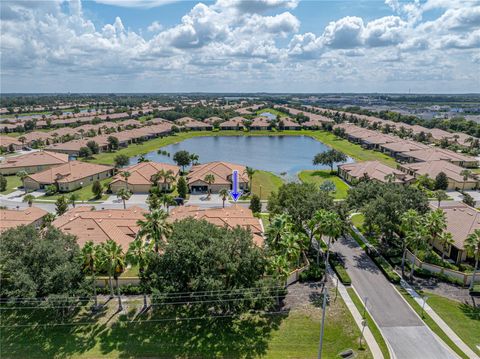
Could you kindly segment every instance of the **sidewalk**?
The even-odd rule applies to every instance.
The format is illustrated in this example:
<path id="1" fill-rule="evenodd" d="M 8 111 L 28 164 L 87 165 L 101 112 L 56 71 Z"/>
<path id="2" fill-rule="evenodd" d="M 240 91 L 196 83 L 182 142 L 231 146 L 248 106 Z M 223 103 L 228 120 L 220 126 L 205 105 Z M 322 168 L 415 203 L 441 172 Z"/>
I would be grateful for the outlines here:
<path id="1" fill-rule="evenodd" d="M 435 322 L 455 344 L 461 350 L 470 358 L 475 359 L 480 359 L 480 357 L 467 346 L 462 340 L 443 320 L 426 302 L 424 304 L 424 298 L 419 295 L 408 283 L 402 280 L 401 285 L 415 300 L 419 305 L 424 307 L 424 310 Z"/>

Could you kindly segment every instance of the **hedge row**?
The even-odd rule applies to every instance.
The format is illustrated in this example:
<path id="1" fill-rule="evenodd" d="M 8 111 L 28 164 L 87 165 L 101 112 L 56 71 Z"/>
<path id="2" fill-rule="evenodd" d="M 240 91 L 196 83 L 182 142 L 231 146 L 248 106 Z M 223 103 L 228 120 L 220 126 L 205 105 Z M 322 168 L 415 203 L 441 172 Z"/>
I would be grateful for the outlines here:
<path id="1" fill-rule="evenodd" d="M 331 253 L 329 260 L 329 262 L 332 267 L 342 283 L 345 285 L 351 285 L 352 282 L 342 262 L 338 257 L 336 253 Z"/>

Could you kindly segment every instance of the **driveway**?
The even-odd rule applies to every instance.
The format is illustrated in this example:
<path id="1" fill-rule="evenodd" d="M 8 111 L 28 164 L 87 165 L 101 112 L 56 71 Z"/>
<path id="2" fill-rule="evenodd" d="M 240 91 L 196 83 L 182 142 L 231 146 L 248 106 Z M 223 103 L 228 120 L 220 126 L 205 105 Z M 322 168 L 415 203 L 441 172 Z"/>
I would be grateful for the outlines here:
<path id="1" fill-rule="evenodd" d="M 367 308 L 378 325 L 393 351 L 397 359 L 448 359 L 456 357 L 450 349 L 433 334 L 430 330 L 410 307 L 364 251 L 358 245 L 351 237 L 339 239 L 331 248 L 340 254 L 345 262 L 346 269 L 352 280 L 353 285 L 364 302 L 367 298 Z"/>
<path id="2" fill-rule="evenodd" d="M 218 194 L 211 194 L 209 199 L 207 195 L 208 194 L 191 194 L 188 200 L 185 204 L 188 205 L 196 206 L 204 208 L 207 208 L 222 207 L 223 203 L 222 199 L 221 198 Z M 229 206 L 231 205 L 227 199 L 225 202 L 225 207 Z"/>
<path id="3" fill-rule="evenodd" d="M 464 192 L 470 194 L 468 195 L 472 196 L 475 201 L 477 206 L 480 204 L 480 191 L 474 190 L 465 190 Z M 450 197 L 455 201 L 463 201 L 463 196 L 460 192 L 456 191 L 448 191 L 447 194 Z"/>

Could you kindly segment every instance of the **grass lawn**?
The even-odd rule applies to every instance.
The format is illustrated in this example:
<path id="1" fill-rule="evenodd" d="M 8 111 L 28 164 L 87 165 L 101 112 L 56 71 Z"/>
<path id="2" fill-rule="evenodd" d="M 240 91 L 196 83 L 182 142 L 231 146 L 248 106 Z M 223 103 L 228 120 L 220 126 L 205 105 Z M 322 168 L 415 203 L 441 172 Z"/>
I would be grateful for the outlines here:
<path id="1" fill-rule="evenodd" d="M 5 191 L 0 192 L 0 194 L 5 195 L 10 193 L 16 190 L 16 188 L 23 185 L 21 180 L 18 176 L 14 175 L 8 175 L 10 176 L 6 176 L 3 178 L 7 179 L 7 186 Z"/>
<path id="2" fill-rule="evenodd" d="M 126 310 L 120 316 L 115 312 L 117 308 L 116 300 L 111 300 L 104 311 L 94 317 L 83 307 L 78 309 L 71 319 L 61 320 L 62 316 L 52 309 L 20 310 L 2 310 L 2 327 L 0 327 L 0 357 L 17 358 L 33 357 L 38 358 L 68 357 L 81 358 L 96 358 L 100 357 L 115 358 L 151 357 L 160 358 L 210 358 L 214 357 L 235 358 L 312 358 L 317 356 L 321 316 L 321 309 L 312 305 L 301 309 L 292 309 L 288 314 L 258 315 L 243 315 L 239 318 L 212 318 L 204 317 L 199 313 L 190 312 L 186 309 L 174 312 L 163 307 L 138 315 L 143 300 L 125 302 Z M 323 353 L 325 358 L 334 358 L 342 351 L 351 348 L 357 353 L 357 358 L 373 358 L 368 348 L 358 349 L 360 332 L 347 308 L 339 296 L 334 302 L 332 295 L 327 311 Z M 25 327 L 11 328 L 10 325 L 28 325 Z M 63 325 L 51 326 L 55 323 L 63 323 Z"/>
<path id="3" fill-rule="evenodd" d="M 472 172 L 479 174 L 480 174 L 480 168 L 474 168 L 476 169 L 472 169 Z"/>
<path id="4" fill-rule="evenodd" d="M 100 199 L 95 199 L 92 190 L 93 183 L 89 185 L 74 191 L 66 193 L 57 193 L 51 196 L 45 195 L 38 197 L 38 201 L 53 201 L 57 199 L 61 196 L 64 195 L 68 197 L 71 193 L 76 193 L 79 197 L 78 201 L 98 201 L 105 200 L 110 196 L 104 193 Z M 112 181 L 111 177 L 100 181 L 100 182 L 104 187 Z"/>
<path id="5" fill-rule="evenodd" d="M 198 131 L 182 132 L 175 135 L 158 138 L 147 141 L 141 144 L 134 144 L 115 152 L 107 152 L 96 155 L 94 159 L 88 160 L 90 162 L 110 165 L 114 163 L 114 157 L 119 154 L 124 154 L 130 157 L 157 150 L 161 147 L 180 142 L 186 139 L 201 136 L 279 136 L 285 135 L 294 136 L 309 136 L 333 148 L 342 152 L 358 161 L 374 160 L 378 160 L 392 167 L 396 167 L 396 163 L 394 159 L 386 155 L 376 151 L 363 149 L 360 145 L 351 143 L 344 139 L 339 138 L 331 133 L 324 131 L 302 130 L 268 131 L 253 131 L 249 132 L 241 131 L 230 130 L 226 131 Z"/>
<path id="6" fill-rule="evenodd" d="M 466 304 L 427 292 L 425 294 L 430 298 L 426 301 L 434 310 L 451 328 L 476 354 L 480 355 L 480 351 L 477 347 L 480 343 L 480 308 L 475 309 L 471 306 Z"/>
<path id="7" fill-rule="evenodd" d="M 270 224 L 270 217 L 269 213 L 261 213 L 258 215 L 261 220 L 265 230 L 267 229 L 267 228 Z"/>
<path id="8" fill-rule="evenodd" d="M 390 354 L 387 345 L 378 327 L 368 312 L 367 311 L 365 315 L 368 327 L 372 333 L 385 359 L 390 359 Z M 347 291 L 353 302 L 361 314 L 364 312 L 365 308 L 362 302 L 355 292 L 353 288 L 347 288 Z"/>
<path id="9" fill-rule="evenodd" d="M 351 221 L 354 226 L 361 231 L 361 229 L 363 225 L 365 220 L 365 216 L 361 213 L 356 213 L 358 214 L 354 214 L 351 218 Z"/>
<path id="10" fill-rule="evenodd" d="M 433 320 L 428 314 L 424 313 L 422 318 L 426 325 L 438 336 L 454 351 L 458 354 L 461 358 L 468 359 L 468 358 Z M 421 307 L 401 286 L 397 285 L 396 287 L 398 290 L 419 316 L 422 312 Z M 426 302 L 430 304 L 429 300 Z"/>
<path id="11" fill-rule="evenodd" d="M 349 186 L 336 175 L 330 173 L 330 170 L 306 170 L 299 173 L 298 176 L 301 181 L 307 183 L 314 183 L 319 185 L 327 180 L 331 180 L 335 184 L 336 188 L 334 195 L 335 199 L 344 199 L 347 197 L 347 193 Z"/>
<path id="12" fill-rule="evenodd" d="M 281 178 L 270 172 L 265 171 L 261 170 L 256 170 L 253 176 L 252 181 L 252 192 L 257 195 L 262 199 L 266 199 L 270 196 L 271 192 L 277 191 L 279 187 L 283 184 L 283 180 Z"/>

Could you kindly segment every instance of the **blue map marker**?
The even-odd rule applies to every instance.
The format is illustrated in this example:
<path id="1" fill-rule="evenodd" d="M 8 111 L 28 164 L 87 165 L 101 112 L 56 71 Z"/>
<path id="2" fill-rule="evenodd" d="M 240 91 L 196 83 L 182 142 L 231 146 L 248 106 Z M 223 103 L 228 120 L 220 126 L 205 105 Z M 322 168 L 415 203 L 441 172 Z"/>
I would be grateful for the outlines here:
<path id="1" fill-rule="evenodd" d="M 240 197 L 243 193 L 243 191 L 239 190 L 238 187 L 238 172 L 237 170 L 233 170 L 232 175 L 232 189 L 229 193 L 234 202 L 237 202 Z"/>

